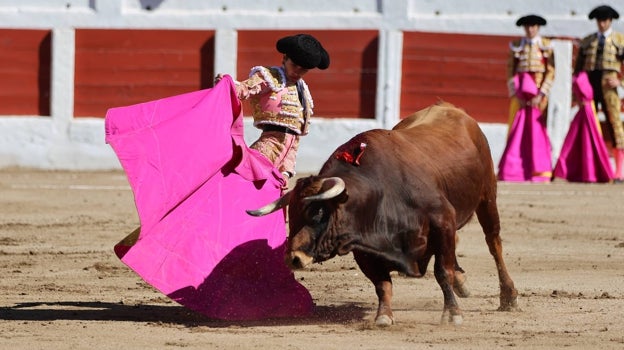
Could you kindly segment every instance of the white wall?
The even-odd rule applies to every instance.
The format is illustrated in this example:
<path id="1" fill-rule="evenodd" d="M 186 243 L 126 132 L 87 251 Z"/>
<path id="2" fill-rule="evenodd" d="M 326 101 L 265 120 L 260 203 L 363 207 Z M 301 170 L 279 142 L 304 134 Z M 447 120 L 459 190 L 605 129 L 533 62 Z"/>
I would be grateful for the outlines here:
<path id="1" fill-rule="evenodd" d="M 400 88 L 402 35 L 403 30 L 500 35 L 523 35 L 522 29 L 515 26 L 517 17 L 530 13 L 538 13 L 546 17 L 550 23 L 541 30 L 544 36 L 582 37 L 595 29 L 595 23 L 587 19 L 587 13 L 603 1 L 573 0 L 559 1 L 525 0 L 492 1 L 488 0 L 316 0 L 312 9 L 308 0 L 232 0 L 224 1 L 186 0 L 20 0 L 0 0 L 0 23 L 2 28 L 53 29 L 51 117 L 21 116 L 0 116 L 0 167 L 20 166 L 50 169 L 103 169 L 120 168 L 117 159 L 109 146 L 104 143 L 103 117 L 73 119 L 74 37 L 76 28 L 199 29 L 216 30 L 215 72 L 235 73 L 237 29 L 375 29 L 380 31 L 376 120 L 324 120 L 320 114 L 316 116 L 309 135 L 302 139 L 297 168 L 299 172 L 316 172 L 334 148 L 358 132 L 377 127 L 390 127 L 398 121 Z M 556 43 L 557 77 L 551 100 L 549 129 L 553 138 L 556 156 L 570 119 L 569 101 L 571 45 L 567 40 Z M 493 157 L 497 163 L 504 146 L 507 126 L 502 124 L 481 124 L 492 147 Z M 251 142 L 259 134 L 246 119 L 246 139 Z M 609 3 L 624 14 L 624 0 L 616 0 Z M 614 24 L 615 30 L 624 30 L 621 21 Z"/>

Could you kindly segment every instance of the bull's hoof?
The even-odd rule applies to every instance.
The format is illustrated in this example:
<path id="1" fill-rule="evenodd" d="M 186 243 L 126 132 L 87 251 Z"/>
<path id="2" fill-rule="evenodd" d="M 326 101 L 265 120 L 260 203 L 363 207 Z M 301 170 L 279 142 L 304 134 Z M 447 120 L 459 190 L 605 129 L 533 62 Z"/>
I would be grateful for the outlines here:
<path id="1" fill-rule="evenodd" d="M 508 300 L 501 298 L 500 303 L 500 307 L 499 305 L 498 311 L 506 311 L 510 312 L 515 311 L 521 311 L 521 310 L 518 306 L 516 297 L 512 298 L 513 299 Z"/>
<path id="2" fill-rule="evenodd" d="M 466 284 L 466 278 L 464 273 L 459 272 L 455 272 L 455 276 L 453 285 L 453 289 L 455 293 L 458 297 L 465 298 L 470 296 L 470 292 L 467 287 Z"/>
<path id="3" fill-rule="evenodd" d="M 451 315 L 449 311 L 445 310 L 442 315 L 440 323 L 442 325 L 451 324 L 455 326 L 459 326 L 459 325 L 463 324 L 463 317 L 461 314 Z"/>
<path id="4" fill-rule="evenodd" d="M 375 325 L 379 327 L 386 327 L 390 326 L 394 324 L 394 321 L 393 317 L 386 315 L 381 315 L 377 317 L 375 321 Z"/>
<path id="5" fill-rule="evenodd" d="M 451 320 L 450 320 L 453 325 L 458 326 L 462 324 L 463 322 L 463 316 L 461 315 L 455 315 L 451 317 Z"/>

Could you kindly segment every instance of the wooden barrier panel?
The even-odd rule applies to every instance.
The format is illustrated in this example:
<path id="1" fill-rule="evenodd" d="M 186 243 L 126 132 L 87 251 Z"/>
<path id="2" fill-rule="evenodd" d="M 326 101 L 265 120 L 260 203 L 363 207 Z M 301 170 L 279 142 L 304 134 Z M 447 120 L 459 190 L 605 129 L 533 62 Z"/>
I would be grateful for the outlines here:
<path id="1" fill-rule="evenodd" d="M 506 72 L 509 44 L 515 37 L 503 36 L 410 32 L 405 32 L 402 69 L 401 114 L 402 118 L 439 100 L 444 100 L 464 109 L 472 116 L 480 122 L 507 123 L 509 102 L 506 81 Z"/>
<path id="2" fill-rule="evenodd" d="M 214 59 L 214 31 L 160 30 L 130 30 L 76 29 L 76 49 L 74 113 L 76 117 L 85 116 L 104 117 L 107 110 L 112 107 L 129 105 L 188 92 L 212 86 Z"/>
<path id="3" fill-rule="evenodd" d="M 29 115 L 50 116 L 50 80 L 51 44 L 51 30 L 0 29 L 0 115 Z"/>
<path id="4" fill-rule="evenodd" d="M 330 118 L 375 118 L 375 109 L 378 45 L 378 32 L 374 30 L 327 30 L 305 31 L 317 38 L 330 55 L 330 65 L 328 69 L 322 71 L 317 69 L 311 70 L 305 75 L 304 79 L 310 88 L 315 104 L 314 114 L 319 117 Z M 237 79 L 242 80 L 247 77 L 251 68 L 255 66 L 274 66 L 281 65 L 282 55 L 276 49 L 275 45 L 277 40 L 285 36 L 301 33 L 301 31 L 266 30 L 268 31 L 238 31 L 238 48 Z M 246 102 L 243 109 L 249 111 L 249 106 Z"/>

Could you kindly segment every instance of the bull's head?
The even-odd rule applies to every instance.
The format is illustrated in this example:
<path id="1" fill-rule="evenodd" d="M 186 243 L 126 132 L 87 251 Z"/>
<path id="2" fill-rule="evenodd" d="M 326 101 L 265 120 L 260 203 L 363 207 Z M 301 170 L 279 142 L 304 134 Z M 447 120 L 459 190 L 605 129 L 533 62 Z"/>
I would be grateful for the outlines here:
<path id="1" fill-rule="evenodd" d="M 275 201 L 259 209 L 247 211 L 250 215 L 258 216 L 267 215 L 288 205 L 289 225 L 289 234 L 288 247 L 285 258 L 287 265 L 294 269 L 304 268 L 314 262 L 322 262 L 338 254 L 347 254 L 342 251 L 343 245 L 333 227 L 337 221 L 340 214 L 339 207 L 347 198 L 344 181 L 338 177 L 327 178 L 311 176 L 307 178 L 299 179 L 294 189 L 286 193 Z"/>

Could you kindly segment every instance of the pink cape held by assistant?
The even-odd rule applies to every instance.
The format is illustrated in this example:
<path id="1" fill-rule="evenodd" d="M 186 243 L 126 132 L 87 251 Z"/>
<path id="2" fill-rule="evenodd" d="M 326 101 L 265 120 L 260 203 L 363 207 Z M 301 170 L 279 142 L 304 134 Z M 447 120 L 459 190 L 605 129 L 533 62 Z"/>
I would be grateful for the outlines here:
<path id="1" fill-rule="evenodd" d="M 541 182 L 549 181 L 552 170 L 551 155 L 551 145 L 547 134 L 546 121 L 539 108 L 527 105 L 518 110 L 509 131 L 507 143 L 499 163 L 498 179 L 502 181 L 522 182 L 527 181 Z M 539 91 L 533 79 L 529 73 L 519 73 L 514 76 L 514 84 L 518 98 L 527 101 L 538 95 Z"/>
<path id="2" fill-rule="evenodd" d="M 105 118 L 106 141 L 114 150 L 126 174 L 132 190 L 141 226 L 116 245 L 114 249 L 118 257 L 148 283 L 178 303 L 211 318 L 230 320 L 252 320 L 283 317 L 300 317 L 310 315 L 313 309 L 312 299 L 306 288 L 299 283 L 284 262 L 286 232 L 284 212 L 280 211 L 263 217 L 250 217 L 245 210 L 258 208 L 280 196 L 284 181 L 281 175 L 263 155 L 248 148 L 244 141 L 242 107 L 236 95 L 231 77 L 227 76 L 213 88 L 135 105 L 110 109 Z"/>
<path id="3" fill-rule="evenodd" d="M 565 139 L 557 162 L 554 171 L 554 176 L 572 182 L 610 182 L 614 177 L 609 158 L 609 154 L 603 139 L 593 105 L 593 91 L 586 73 L 581 72 L 573 78 L 573 92 L 579 104 L 579 108 L 571 124 Z"/>

